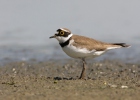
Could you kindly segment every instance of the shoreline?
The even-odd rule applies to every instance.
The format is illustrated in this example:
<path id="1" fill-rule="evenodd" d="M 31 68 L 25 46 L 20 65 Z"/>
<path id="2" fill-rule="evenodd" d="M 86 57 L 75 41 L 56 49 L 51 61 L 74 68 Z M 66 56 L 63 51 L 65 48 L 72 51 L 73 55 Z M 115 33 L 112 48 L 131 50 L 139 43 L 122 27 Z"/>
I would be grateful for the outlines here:
<path id="1" fill-rule="evenodd" d="M 88 62 L 88 67 L 86 77 L 88 78 L 85 80 L 80 80 L 78 79 L 82 69 L 80 61 L 76 60 L 65 60 L 65 62 L 63 58 L 63 60 L 52 60 L 44 62 L 38 62 L 34 61 L 30 62 L 24 62 L 22 61 L 9 63 L 4 65 L 0 67 L 0 76 L 1 74 L 0 81 L 0 99 L 20 99 L 22 98 L 23 100 L 28 99 L 32 100 L 45 99 L 56 99 L 61 100 L 65 99 L 69 100 L 74 99 L 74 100 L 78 99 L 85 100 L 83 99 L 88 99 L 90 100 L 94 98 L 96 100 L 100 100 L 105 98 L 108 99 L 115 98 L 115 100 L 122 99 L 126 98 L 125 99 L 129 100 L 133 99 L 138 100 L 140 92 L 140 64 L 126 63 L 125 63 L 121 61 L 109 60 L 105 60 L 92 62 Z"/>

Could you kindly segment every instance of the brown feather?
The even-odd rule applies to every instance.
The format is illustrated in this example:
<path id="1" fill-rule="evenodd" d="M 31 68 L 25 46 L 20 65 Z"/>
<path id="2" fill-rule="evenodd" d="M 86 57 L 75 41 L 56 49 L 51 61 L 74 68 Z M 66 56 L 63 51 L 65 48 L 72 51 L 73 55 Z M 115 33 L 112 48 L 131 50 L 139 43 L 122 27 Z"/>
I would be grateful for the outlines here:
<path id="1" fill-rule="evenodd" d="M 91 51 L 91 50 L 102 51 L 106 50 L 108 47 L 120 47 L 120 45 L 116 45 L 109 43 L 102 42 L 94 39 L 83 36 L 75 35 L 74 34 L 71 38 L 71 41 L 73 38 L 74 42 L 71 44 L 73 45 L 80 48 L 86 48 Z"/>

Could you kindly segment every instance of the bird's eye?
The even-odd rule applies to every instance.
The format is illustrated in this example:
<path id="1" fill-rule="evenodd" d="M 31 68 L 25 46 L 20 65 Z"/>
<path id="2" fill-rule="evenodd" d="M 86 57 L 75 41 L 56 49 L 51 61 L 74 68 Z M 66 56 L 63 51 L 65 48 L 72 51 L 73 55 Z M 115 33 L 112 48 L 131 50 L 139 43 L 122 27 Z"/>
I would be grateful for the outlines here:
<path id="1" fill-rule="evenodd" d="M 60 35 L 64 35 L 64 31 L 60 31 Z"/>

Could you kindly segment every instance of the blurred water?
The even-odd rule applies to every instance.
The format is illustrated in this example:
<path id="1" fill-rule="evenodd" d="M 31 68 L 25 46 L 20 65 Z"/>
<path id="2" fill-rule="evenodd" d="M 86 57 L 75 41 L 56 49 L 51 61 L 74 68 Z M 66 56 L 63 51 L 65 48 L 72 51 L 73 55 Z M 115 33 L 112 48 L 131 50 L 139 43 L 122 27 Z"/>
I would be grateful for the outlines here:
<path id="1" fill-rule="evenodd" d="M 12 60 L 23 60 L 34 59 L 41 60 L 53 57 L 57 55 L 58 58 L 64 56 L 65 58 L 65 54 L 61 50 L 59 46 L 57 41 L 53 39 L 50 41 L 49 36 L 53 35 L 58 28 L 63 27 L 69 28 L 72 32 L 77 34 L 95 38 L 107 42 L 125 42 L 132 45 L 132 47 L 128 49 L 115 50 L 117 58 L 129 58 L 134 59 L 134 58 L 139 60 L 140 50 L 139 52 L 140 36 L 140 15 L 139 10 L 140 12 L 140 5 L 139 7 L 140 1 L 138 0 L 119 0 L 115 1 L 109 0 L 69 0 L 70 1 L 62 0 L 57 1 L 43 0 L 40 1 L 36 0 L 1 0 L 0 3 L 0 58 L 1 62 L 9 59 Z M 110 55 L 109 53 L 104 56 Z"/>

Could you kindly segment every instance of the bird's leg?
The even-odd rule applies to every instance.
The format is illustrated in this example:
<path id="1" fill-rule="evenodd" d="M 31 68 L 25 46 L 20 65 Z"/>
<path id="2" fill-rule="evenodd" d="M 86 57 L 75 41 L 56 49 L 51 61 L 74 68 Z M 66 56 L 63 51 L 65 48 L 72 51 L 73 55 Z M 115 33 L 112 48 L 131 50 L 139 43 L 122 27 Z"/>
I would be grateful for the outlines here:
<path id="1" fill-rule="evenodd" d="M 86 69 L 86 63 L 85 59 L 82 59 L 83 67 L 81 74 L 79 79 L 85 79 L 86 71 L 85 73 Z"/>

